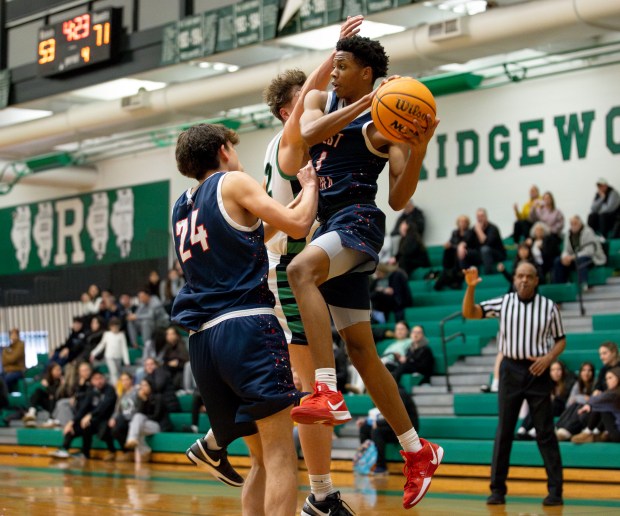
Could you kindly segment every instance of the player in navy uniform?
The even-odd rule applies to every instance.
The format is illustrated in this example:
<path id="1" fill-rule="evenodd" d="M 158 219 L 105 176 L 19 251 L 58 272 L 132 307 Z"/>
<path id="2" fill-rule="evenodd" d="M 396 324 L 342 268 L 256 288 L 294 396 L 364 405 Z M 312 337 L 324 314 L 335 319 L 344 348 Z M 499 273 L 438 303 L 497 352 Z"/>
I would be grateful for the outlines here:
<path id="1" fill-rule="evenodd" d="M 274 78 L 264 92 L 264 97 L 272 112 L 283 124 L 283 129 L 270 141 L 265 158 L 265 181 L 267 192 L 280 203 L 286 205 L 294 199 L 300 188 L 295 176 L 301 164 L 309 159 L 308 147 L 301 136 L 300 123 L 305 95 L 313 89 L 325 89 L 328 84 L 335 52 L 307 78 L 301 70 L 288 70 Z M 303 391 L 312 391 L 314 382 L 314 367 L 298 308 L 286 276 L 286 267 L 291 261 L 306 246 L 306 240 L 296 240 L 284 234 L 279 234 L 267 243 L 270 266 L 270 287 L 276 298 L 276 313 L 287 337 L 291 362 L 301 381 Z M 352 514 L 333 484 L 330 472 L 333 430 L 325 425 L 308 425 L 300 424 L 298 429 L 309 477 L 311 492 L 302 509 L 303 516 L 326 514 L 345 516 Z M 363 16 L 348 17 L 341 27 L 340 39 L 358 34 Z"/>
<path id="2" fill-rule="evenodd" d="M 290 283 L 298 303 L 316 367 L 314 393 L 291 412 L 293 419 L 299 423 L 341 424 L 351 418 L 343 398 L 337 390 L 330 324 L 330 313 L 336 327 L 345 340 L 351 361 L 361 375 L 374 402 L 395 432 L 404 451 L 406 481 L 403 505 L 408 509 L 420 501 L 428 489 L 432 475 L 442 459 L 443 451 L 439 446 L 419 438 L 400 399 L 395 381 L 378 357 L 371 332 L 368 275 L 375 269 L 385 233 L 385 216 L 375 204 L 378 177 L 385 165 L 389 165 L 389 204 L 395 210 L 401 210 L 415 191 L 426 149 L 438 122 L 427 119 L 428 129 L 424 130 L 417 122 L 404 143 L 396 144 L 383 137 L 373 125 L 369 111 L 375 93 L 373 86 L 376 79 L 386 75 L 388 60 L 383 48 L 378 42 L 357 36 L 338 41 L 332 72 L 333 92 L 311 91 L 306 97 L 301 123 L 302 134 L 308 145 L 320 183 L 319 218 L 321 223 L 310 244 L 292 261 L 287 270 Z"/>
<path id="3" fill-rule="evenodd" d="M 243 514 L 291 515 L 295 513 L 297 493 L 297 462 L 292 437 L 291 407 L 301 394 L 294 387 L 285 337 L 274 313 L 274 298 L 267 285 L 268 265 L 262 219 L 269 224 L 269 231 L 282 230 L 296 238 L 303 238 L 308 232 L 315 217 L 318 192 L 316 176 L 310 163 L 300 171 L 298 177 L 303 190 L 293 207 L 284 207 L 269 197 L 255 180 L 243 173 L 234 145 L 239 142 L 235 132 L 219 125 L 200 124 L 182 132 L 177 141 L 176 157 L 179 170 L 183 175 L 196 179 L 199 183 L 180 197 L 173 209 L 172 221 L 176 252 L 187 282 L 175 299 L 172 312 L 173 322 L 190 330 L 189 349 L 192 371 L 209 416 L 214 434 L 197 441 L 188 451 L 189 458 L 211 470 L 218 470 L 226 460 L 225 447 L 238 437 L 245 437 L 252 459 L 252 467 L 243 487 L 242 502 Z"/>

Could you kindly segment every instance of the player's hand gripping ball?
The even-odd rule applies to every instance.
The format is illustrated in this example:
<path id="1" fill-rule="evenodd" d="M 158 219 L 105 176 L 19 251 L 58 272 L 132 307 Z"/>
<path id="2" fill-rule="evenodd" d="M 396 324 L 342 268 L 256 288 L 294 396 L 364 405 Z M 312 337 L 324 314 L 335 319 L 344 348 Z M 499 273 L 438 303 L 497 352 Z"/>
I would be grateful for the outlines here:
<path id="1" fill-rule="evenodd" d="M 372 103 L 371 112 L 372 119 L 376 127 L 383 136 L 395 142 L 402 142 L 409 133 L 415 131 L 412 121 L 417 120 L 423 131 L 428 127 L 427 114 L 431 115 L 431 123 L 434 122 L 436 114 L 436 104 L 433 95 L 425 85 L 415 79 L 408 77 L 401 77 L 387 82 L 378 89 Z"/>

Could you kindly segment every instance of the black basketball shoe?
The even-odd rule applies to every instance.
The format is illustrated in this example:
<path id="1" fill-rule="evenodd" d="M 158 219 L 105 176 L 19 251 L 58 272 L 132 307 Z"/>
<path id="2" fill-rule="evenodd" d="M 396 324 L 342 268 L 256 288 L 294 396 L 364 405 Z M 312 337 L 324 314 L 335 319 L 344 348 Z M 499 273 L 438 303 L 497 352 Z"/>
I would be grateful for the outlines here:
<path id="1" fill-rule="evenodd" d="M 327 497 L 323 502 L 316 501 L 314 495 L 310 494 L 307 498 L 302 508 L 301 516 L 355 516 L 351 509 L 340 497 L 340 492 L 337 491 L 327 496 Z"/>
<path id="2" fill-rule="evenodd" d="M 200 468 L 208 471 L 220 481 L 230 486 L 241 487 L 245 480 L 236 472 L 228 460 L 226 449 L 216 450 L 209 450 L 205 439 L 199 439 L 187 449 L 186 455 L 190 461 Z"/>

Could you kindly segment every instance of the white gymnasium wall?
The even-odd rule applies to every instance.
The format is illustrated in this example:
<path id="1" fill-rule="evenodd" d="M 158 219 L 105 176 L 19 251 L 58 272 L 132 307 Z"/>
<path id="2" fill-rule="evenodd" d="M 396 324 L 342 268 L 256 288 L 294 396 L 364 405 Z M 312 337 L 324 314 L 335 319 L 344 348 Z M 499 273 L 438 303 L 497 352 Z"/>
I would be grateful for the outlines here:
<path id="1" fill-rule="evenodd" d="M 428 150 L 425 166 L 428 172 L 428 179 L 420 182 L 414 200 L 427 216 L 427 244 L 439 244 L 446 240 L 458 215 L 464 213 L 473 218 L 478 207 L 488 208 L 490 220 L 498 224 L 504 237 L 511 233 L 513 220 L 512 204 L 525 202 L 531 183 L 554 193 L 558 207 L 568 216 L 577 213 L 586 218 L 595 190 L 596 179 L 602 175 L 620 190 L 620 97 L 617 93 L 617 86 L 620 82 L 620 65 L 516 83 L 508 86 L 438 97 L 438 112 L 442 121 Z M 147 152 L 98 163 L 99 177 L 94 189 L 105 189 L 170 179 L 171 205 L 161 208 L 169 211 L 173 202 L 192 183 L 176 172 L 173 147 Z M 594 112 L 586 153 L 580 160 L 573 141 L 569 160 L 563 160 L 554 117 L 576 114 L 581 129 L 583 112 Z M 264 151 L 268 142 L 278 129 L 274 128 L 243 133 L 238 152 L 247 172 L 260 180 Z M 75 194 L 75 190 L 26 186 L 17 186 L 8 196 L 0 196 L 0 208 Z M 472 174 L 457 175 L 459 152 L 456 134 L 472 130 L 479 136 L 479 164 Z M 504 169 L 494 170 L 489 163 L 488 137 L 492 128 L 503 124 L 509 132 L 510 157 Z M 520 165 L 523 141 L 520 124 L 542 119 L 542 131 L 530 131 L 526 137 L 533 141 L 527 151 L 530 156 L 545 153 L 542 164 Z M 387 172 L 380 179 L 378 202 L 387 214 L 388 231 L 392 226 L 397 215 L 387 204 Z M 440 158 L 440 138 L 445 138 L 444 151 L 445 177 L 436 177 Z M 472 145 L 467 141 L 463 159 L 464 163 L 471 163 Z M 607 139 L 611 141 L 615 154 L 606 146 Z"/>

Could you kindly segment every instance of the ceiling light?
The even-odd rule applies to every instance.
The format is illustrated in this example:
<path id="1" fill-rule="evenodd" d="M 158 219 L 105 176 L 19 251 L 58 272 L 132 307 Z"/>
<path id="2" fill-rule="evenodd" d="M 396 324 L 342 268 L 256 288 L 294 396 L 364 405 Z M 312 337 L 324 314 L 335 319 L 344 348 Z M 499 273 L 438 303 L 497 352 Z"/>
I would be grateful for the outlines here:
<path id="1" fill-rule="evenodd" d="M 219 62 L 199 61 L 190 61 L 190 65 L 197 66 L 203 69 L 211 69 L 215 71 L 232 73 L 237 71 L 241 68 L 239 66 L 231 64 Z"/>
<path id="2" fill-rule="evenodd" d="M 7 126 L 50 116 L 54 113 L 48 110 L 28 109 L 11 107 L 0 110 L 0 126 Z"/>
<path id="3" fill-rule="evenodd" d="M 474 15 L 486 11 L 487 7 L 487 0 L 440 0 L 435 2 L 427 1 L 423 5 L 427 7 L 435 7 L 444 11 L 451 11 L 457 14 L 464 15 Z"/>
<path id="4" fill-rule="evenodd" d="M 126 78 L 122 78 L 93 86 L 73 91 L 72 95 L 89 98 L 97 100 L 110 100 L 117 99 L 137 94 L 141 88 L 150 91 L 164 88 L 167 83 Z"/>
<path id="5" fill-rule="evenodd" d="M 338 39 L 340 31 L 340 25 L 331 25 L 318 29 L 304 32 L 299 34 L 278 39 L 278 43 L 316 50 L 325 50 L 333 48 Z M 365 20 L 361 27 L 360 36 L 371 38 L 375 38 L 404 31 L 406 27 Z"/>

